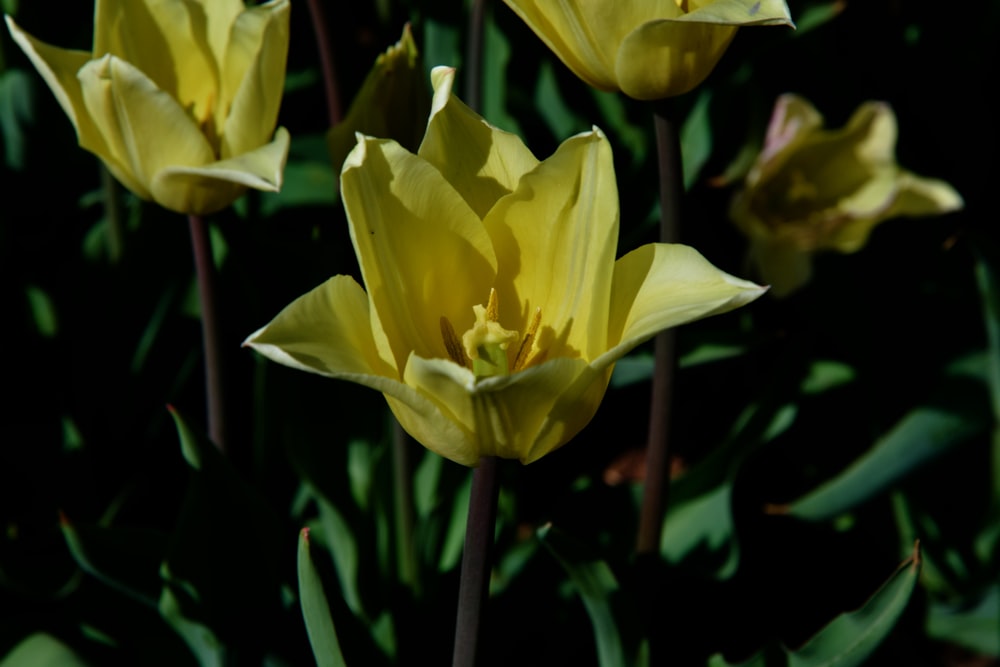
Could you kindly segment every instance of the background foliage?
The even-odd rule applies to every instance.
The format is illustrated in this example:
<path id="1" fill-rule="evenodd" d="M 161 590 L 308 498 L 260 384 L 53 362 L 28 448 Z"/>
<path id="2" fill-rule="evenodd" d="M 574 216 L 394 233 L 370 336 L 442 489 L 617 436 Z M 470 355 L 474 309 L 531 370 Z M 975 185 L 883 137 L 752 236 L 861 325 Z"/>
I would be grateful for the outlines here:
<path id="1" fill-rule="evenodd" d="M 650 650 L 654 663 L 826 664 L 821 644 L 789 654 L 841 613 L 861 607 L 921 539 L 923 569 L 904 568 L 874 602 L 897 622 L 878 628 L 871 616 L 841 617 L 829 637 L 870 637 L 852 664 L 983 665 L 1000 655 L 1000 596 L 997 549 L 1000 502 L 1000 301 L 991 156 L 997 153 L 995 88 L 1000 5 L 985 1 L 957 9 L 922 1 L 790 2 L 799 29 L 743 29 L 705 85 L 673 102 L 681 118 L 688 185 L 682 238 L 725 271 L 744 276 L 745 241 L 725 219 L 733 181 L 758 146 L 775 97 L 787 91 L 807 96 L 836 128 L 866 99 L 888 100 L 900 120 L 899 162 L 913 172 L 948 180 L 965 197 L 966 209 L 945 217 L 887 222 L 859 254 L 820 256 L 813 284 L 786 301 L 765 298 L 738 312 L 683 327 L 675 423 L 676 477 L 660 563 L 632 562 L 652 358 L 647 348 L 622 361 L 595 421 L 566 448 L 528 467 L 505 463 L 484 664 L 623 664 Z M 300 2 L 294 6 L 288 81 L 280 121 L 294 136 L 282 194 L 252 194 L 211 220 L 221 284 L 233 420 L 228 459 L 205 446 L 198 309 L 185 221 L 104 181 L 98 161 L 77 147 L 71 124 L 5 31 L 0 36 L 0 125 L 4 154 L 0 241 L 5 397 L 0 413 L 0 642 L 1 665 L 50 664 L 310 664 L 313 659 L 299 604 L 302 558 L 322 584 L 348 665 L 442 664 L 450 654 L 469 472 L 412 444 L 416 578 L 399 562 L 390 456 L 391 421 L 378 394 L 262 362 L 238 344 L 290 301 L 335 273 L 358 273 L 325 144 L 326 117 L 309 14 Z M 482 113 L 490 122 L 520 134 L 539 158 L 549 155 L 563 138 L 597 124 L 614 145 L 622 212 L 621 254 L 656 236 L 656 165 L 649 108 L 620 96 L 593 92 L 566 70 L 507 8 L 497 2 L 487 16 Z M 374 61 L 410 20 L 425 65 L 462 65 L 467 7 L 456 0 L 379 0 L 326 5 L 342 97 L 350 101 Z M 89 2 L 60 6 L 58 22 L 46 3 L 4 3 L 19 23 L 49 43 L 89 49 L 93 22 Z M 639 609 L 650 610 L 650 645 L 639 646 Z M 296 556 L 301 527 L 309 526 L 312 549 Z"/>

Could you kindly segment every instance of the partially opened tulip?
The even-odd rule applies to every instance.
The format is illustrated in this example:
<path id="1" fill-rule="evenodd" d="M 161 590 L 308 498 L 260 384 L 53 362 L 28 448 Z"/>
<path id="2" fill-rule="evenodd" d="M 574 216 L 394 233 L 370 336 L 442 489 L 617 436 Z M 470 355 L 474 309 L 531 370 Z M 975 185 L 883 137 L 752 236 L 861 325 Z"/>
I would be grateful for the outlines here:
<path id="1" fill-rule="evenodd" d="M 730 213 L 732 219 L 750 240 L 750 259 L 776 296 L 785 296 L 809 282 L 813 253 L 820 251 L 856 252 L 864 246 L 873 228 L 883 220 L 900 216 L 922 216 L 938 214 L 962 208 L 962 198 L 947 182 L 920 177 L 899 167 L 894 156 L 898 123 L 889 105 L 870 101 L 859 107 L 842 130 L 823 130 L 823 118 L 807 100 L 794 95 L 784 95 L 778 100 L 767 131 L 764 147 L 748 174 L 743 189 L 734 197 Z"/>
<path id="2" fill-rule="evenodd" d="M 708 76 L 725 51 L 740 26 L 763 25 L 792 25 L 786 0 L 574 0 L 504 0 L 576 75 L 595 88 L 607 91 L 619 91 L 638 100 L 655 100 L 682 94 L 691 90 Z"/>
<path id="3" fill-rule="evenodd" d="M 759 296 L 765 289 L 721 272 L 687 246 L 650 244 L 615 260 L 619 210 L 611 149 L 599 129 L 570 138 L 550 157 L 540 163 L 517 137 L 492 127 L 449 93 L 455 71 L 437 67 L 432 76 L 435 92 L 427 132 L 416 155 L 392 141 L 362 136 L 346 161 L 341 178 L 342 194 L 366 290 L 349 276 L 337 276 L 288 305 L 272 322 L 251 335 L 245 343 L 271 359 L 299 369 L 356 382 L 382 392 L 404 429 L 428 448 L 463 465 L 476 465 L 483 455 L 534 461 L 567 442 L 591 420 L 603 396 L 615 361 L 660 330 L 737 307 Z"/>
<path id="4" fill-rule="evenodd" d="M 288 131 L 275 127 L 283 89 L 289 34 L 289 0 L 275 0 L 247 8 L 241 0 L 96 0 L 94 45 L 91 52 L 57 48 L 35 39 L 6 17 L 11 35 L 40 72 L 75 127 L 80 145 L 98 156 L 121 183 L 139 196 L 181 213 L 201 215 L 223 209 L 249 188 L 276 192 L 280 187 L 289 144 Z"/>

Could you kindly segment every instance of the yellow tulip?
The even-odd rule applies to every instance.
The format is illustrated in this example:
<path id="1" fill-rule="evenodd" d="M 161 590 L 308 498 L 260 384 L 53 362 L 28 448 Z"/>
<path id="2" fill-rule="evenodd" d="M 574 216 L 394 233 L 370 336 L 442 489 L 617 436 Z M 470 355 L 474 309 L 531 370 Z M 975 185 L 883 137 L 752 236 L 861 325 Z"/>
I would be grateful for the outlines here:
<path id="1" fill-rule="evenodd" d="M 848 254 L 862 249 L 875 225 L 890 217 L 940 214 L 962 208 L 962 198 L 949 184 L 935 179 L 923 178 L 901 168 L 894 157 L 898 126 L 893 111 L 886 103 L 868 102 L 859 107 L 842 130 L 823 130 L 823 118 L 807 100 L 794 95 L 782 95 L 778 100 L 769 125 L 763 149 L 745 179 L 744 188 L 734 198 L 729 215 L 750 241 L 750 259 L 775 296 L 785 296 L 807 283 L 811 275 L 812 253 L 829 249 Z"/>
<path id="2" fill-rule="evenodd" d="M 362 136 L 346 161 L 341 178 L 342 195 L 366 291 L 350 276 L 336 276 L 290 304 L 273 321 L 250 336 L 244 344 L 281 364 L 358 383 L 382 392 L 405 430 L 433 452 L 468 466 L 489 455 L 532 462 L 565 443 L 591 420 L 603 396 L 615 361 L 663 329 L 736 307 L 757 298 L 765 289 L 717 270 L 691 247 L 650 243 L 615 261 L 619 212 L 611 149 L 599 129 L 570 138 L 550 157 L 540 163 L 517 137 L 493 127 L 450 94 L 455 71 L 439 67 L 431 74 L 435 92 L 427 132 L 416 155 L 392 141 Z"/>
<path id="3" fill-rule="evenodd" d="M 241 0 L 96 0 L 93 52 L 57 48 L 35 39 L 6 17 L 10 33 L 44 78 L 74 126 L 81 146 L 99 157 L 120 182 L 137 195 L 180 213 L 207 214 L 226 207 L 249 188 L 276 192 L 280 187 L 289 143 L 288 131 L 275 127 L 283 89 L 289 34 L 289 0 L 276 0 L 246 8 Z"/>
<path id="4" fill-rule="evenodd" d="M 709 75 L 741 25 L 792 25 L 786 0 L 504 0 L 576 75 L 595 88 L 607 91 L 620 91 L 635 99 L 654 100 L 679 95 L 691 90 Z"/>

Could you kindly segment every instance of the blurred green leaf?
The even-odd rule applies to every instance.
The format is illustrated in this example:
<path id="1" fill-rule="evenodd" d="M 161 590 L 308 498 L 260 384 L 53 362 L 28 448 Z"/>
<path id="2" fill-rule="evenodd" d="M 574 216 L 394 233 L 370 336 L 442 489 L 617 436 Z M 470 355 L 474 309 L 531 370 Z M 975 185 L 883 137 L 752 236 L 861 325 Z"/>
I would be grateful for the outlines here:
<path id="1" fill-rule="evenodd" d="M 855 370 L 850 366 L 840 362 L 829 360 L 816 360 L 811 363 L 808 373 L 801 386 L 801 391 L 805 394 L 818 394 L 853 381 L 855 377 Z"/>
<path id="2" fill-rule="evenodd" d="M 564 100 L 560 91 L 552 62 L 548 60 L 542 60 L 539 64 L 539 71 L 534 92 L 535 107 L 553 135 L 560 138 L 568 137 L 585 129 L 585 125 Z"/>
<path id="3" fill-rule="evenodd" d="M 671 565 L 676 565 L 690 558 L 694 567 L 701 571 L 709 571 L 716 579 L 725 580 L 735 573 L 739 560 L 739 544 L 735 537 L 731 506 L 732 484 L 727 482 L 707 493 L 683 503 L 671 505 L 664 522 L 661 537 L 660 553 Z"/>
<path id="4" fill-rule="evenodd" d="M 160 614 L 170 627 L 183 639 L 201 667 L 222 667 L 225 663 L 225 649 L 212 631 L 204 625 L 186 617 L 182 611 L 180 602 L 170 587 L 164 585 L 158 605 Z M 164 578 L 170 582 L 169 572 L 164 570 Z"/>
<path id="5" fill-rule="evenodd" d="M 683 171 L 683 179 L 685 190 L 690 189 L 697 179 L 702 168 L 709 158 L 712 151 L 712 132 L 709 114 L 709 107 L 712 97 L 711 88 L 702 88 L 695 102 L 680 128 L 679 137 L 681 150 Z"/>
<path id="6" fill-rule="evenodd" d="M 268 217 L 283 209 L 306 206 L 331 207 L 338 201 L 338 174 L 328 162 L 297 160 L 289 160 L 284 169 L 284 178 L 281 191 L 276 193 L 264 192 L 260 194 L 260 211 L 262 216 Z"/>
<path id="7" fill-rule="evenodd" d="M 159 569 L 167 548 L 167 536 L 149 530 L 118 528 L 107 528 L 96 526 L 76 526 L 63 516 L 60 520 L 60 526 L 70 552 L 80 568 L 115 589 L 151 607 L 156 607 L 161 587 Z"/>
<path id="8" fill-rule="evenodd" d="M 54 304 L 46 292 L 38 286 L 28 285 L 24 290 L 37 332 L 44 338 L 53 338 L 58 332 L 58 320 Z"/>
<path id="9" fill-rule="evenodd" d="M 349 608 L 358 616 L 365 617 L 359 589 L 359 554 L 357 542 L 349 525 L 334 505 L 317 496 L 320 514 L 319 519 L 323 544 L 329 549 L 341 587 L 344 598 Z"/>
<path id="10" fill-rule="evenodd" d="M 746 661 L 737 664 L 729 663 L 720 655 L 712 656 L 708 667 L 855 667 L 862 665 L 888 635 L 907 606 L 919 578 L 921 563 L 918 547 L 914 546 L 913 556 L 902 563 L 897 570 L 860 609 L 839 615 L 797 650 L 780 649 L 775 646 L 769 646 Z"/>
<path id="11" fill-rule="evenodd" d="M 820 521 L 832 518 L 859 505 L 887 489 L 914 469 L 960 444 L 984 429 L 986 421 L 980 411 L 976 410 L 974 404 L 965 403 L 961 405 L 941 406 L 922 406 L 911 411 L 888 433 L 877 441 L 870 450 L 861 456 L 845 470 L 810 493 L 790 504 L 786 510 L 789 514 L 805 520 Z"/>
<path id="12" fill-rule="evenodd" d="M 465 477 L 464 481 L 451 499 L 451 510 L 438 564 L 438 571 L 445 572 L 452 570 L 459 562 L 464 543 L 466 520 L 471 489 L 472 476 L 470 471 Z"/>
<path id="13" fill-rule="evenodd" d="M 597 647 L 598 664 L 602 667 L 625 667 L 625 657 L 618 628 L 611 608 L 611 597 L 618 589 L 618 584 L 610 568 L 604 561 L 586 554 L 586 549 L 549 523 L 538 529 L 537 534 L 540 540 L 565 569 L 581 598 L 593 625 Z"/>
<path id="14" fill-rule="evenodd" d="M 840 615 L 816 634 L 802 647 L 789 653 L 788 667 L 854 667 L 863 663 L 888 635 L 907 606 L 918 580 L 921 562 L 918 546 L 914 546 L 913 556 L 902 564 L 897 570 L 859 610 Z"/>
<path id="15" fill-rule="evenodd" d="M 0 662 L 0 667 L 86 667 L 87 663 L 82 660 L 66 645 L 51 635 L 39 632 L 29 636 L 17 644 Z"/>
<path id="16" fill-rule="evenodd" d="M 929 636 L 935 639 L 959 645 L 977 653 L 1000 658 L 1000 584 L 993 584 L 980 599 L 973 604 L 950 604 L 938 601 L 932 602 L 929 607 L 927 617 L 927 631 Z"/>
<path id="17" fill-rule="evenodd" d="M 321 580 L 311 558 L 309 529 L 303 529 L 300 533 L 298 548 L 298 573 L 300 602 L 311 647 L 318 667 L 346 667 Z"/>
<path id="18" fill-rule="evenodd" d="M 33 116 L 34 97 L 31 76 L 24 70 L 13 68 L 4 70 L 0 66 L 0 135 L 3 139 L 6 165 L 10 170 L 19 171 L 24 168 L 26 145 L 23 129 L 32 122 Z"/>
<path id="19" fill-rule="evenodd" d="M 487 16 L 484 22 L 482 64 L 482 108 L 481 113 L 490 123 L 509 132 L 523 136 L 519 123 L 507 110 L 508 74 L 507 67 L 510 59 L 511 49 L 506 37 L 497 27 L 491 11 L 487 11 Z"/>
<path id="20" fill-rule="evenodd" d="M 796 30 L 794 34 L 798 37 L 828 22 L 838 16 L 846 7 L 846 0 L 835 0 L 814 3 L 805 7 L 794 17 Z"/>

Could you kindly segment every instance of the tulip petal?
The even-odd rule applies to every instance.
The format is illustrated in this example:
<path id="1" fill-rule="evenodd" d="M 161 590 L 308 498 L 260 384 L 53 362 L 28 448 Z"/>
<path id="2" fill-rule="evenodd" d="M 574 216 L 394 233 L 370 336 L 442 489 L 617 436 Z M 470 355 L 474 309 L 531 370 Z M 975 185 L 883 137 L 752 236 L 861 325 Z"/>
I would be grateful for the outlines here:
<path id="1" fill-rule="evenodd" d="M 216 113 L 217 122 L 222 129 L 221 146 L 221 157 L 225 158 L 247 152 L 259 146 L 270 134 L 277 120 L 283 90 L 288 49 L 290 5 L 288 0 L 273 0 L 267 3 L 249 8 L 240 14 L 233 25 L 223 66 L 220 100 Z"/>
<path id="2" fill-rule="evenodd" d="M 765 140 L 758 162 L 766 162 L 785 151 L 789 150 L 793 144 L 801 141 L 823 126 L 823 118 L 811 103 L 806 99 L 794 94 L 784 94 L 778 98 L 767 129 Z"/>
<path id="3" fill-rule="evenodd" d="M 501 322 L 507 327 L 523 332 L 538 308 L 541 312 L 542 333 L 537 342 L 552 356 L 582 356 L 589 361 L 606 350 L 608 308 L 619 224 L 618 198 L 610 146 L 605 136 L 595 128 L 592 132 L 575 136 L 562 144 L 556 153 L 522 178 L 517 190 L 499 201 L 484 221 L 492 239 L 500 267 L 497 282 Z"/>
<path id="4" fill-rule="evenodd" d="M 369 313 L 369 300 L 363 288 L 352 277 L 340 275 L 331 278 L 285 307 L 270 323 L 250 335 L 243 343 L 268 358 L 291 367 L 331 377 L 350 380 L 371 386 L 372 379 L 359 380 L 366 377 L 398 378 L 398 374 L 389 362 L 380 357 L 372 335 Z"/>
<path id="5" fill-rule="evenodd" d="M 432 400 L 442 412 L 466 434 L 466 442 L 473 443 L 473 449 L 456 456 L 454 452 L 445 453 L 418 438 L 426 446 L 457 462 L 472 466 L 483 456 L 520 459 L 524 464 L 533 461 L 566 442 L 589 422 L 597 408 L 605 390 L 609 374 L 595 371 L 584 360 L 564 358 L 554 359 L 511 375 L 476 380 L 469 370 L 445 359 L 427 359 L 414 355 L 409 358 L 403 380 Z"/>
<path id="6" fill-rule="evenodd" d="M 598 369 L 605 367 L 660 331 L 705 317 L 734 309 L 761 296 L 768 289 L 720 271 L 693 248 L 678 244 L 657 244 L 644 245 L 621 258 L 615 263 L 609 326 L 610 350 L 591 364 Z"/>
<path id="7" fill-rule="evenodd" d="M 514 190 L 521 177 L 538 165 L 538 161 L 519 137 L 490 125 L 451 93 L 455 72 L 453 68 L 437 67 L 431 72 L 434 91 L 431 114 L 418 154 L 437 168 L 466 201 L 480 218 L 484 217 L 499 198 Z M 456 143 L 461 146 L 461 150 L 455 150 Z"/>
<path id="8" fill-rule="evenodd" d="M 751 242 L 749 259 L 756 267 L 762 280 L 768 284 L 771 295 L 776 298 L 783 298 L 808 283 L 812 275 L 812 253 L 801 249 L 792 242 L 788 242 L 778 239 L 758 239 Z"/>
<path id="9" fill-rule="evenodd" d="M 129 63 L 109 55 L 85 65 L 78 73 L 86 107 L 110 148 L 113 155 L 148 189 L 153 176 L 163 168 L 174 165 L 198 165 L 214 161 L 214 155 L 203 134 L 173 97 L 161 90 L 147 77 Z"/>
<path id="10" fill-rule="evenodd" d="M 486 302 L 496 274 L 497 258 L 480 219 L 434 167 L 391 141 L 359 136 L 359 142 L 345 162 L 341 178 L 342 195 L 364 281 L 373 304 L 373 326 L 383 330 L 398 367 L 402 368 L 411 351 L 428 358 L 448 356 L 441 330 L 441 318 L 446 317 L 459 334 L 470 327 L 474 320 L 472 305 Z"/>
<path id="11" fill-rule="evenodd" d="M 229 205 L 248 188 L 272 192 L 280 190 L 289 147 L 290 138 L 286 128 L 279 127 L 270 143 L 228 159 L 214 162 L 201 166 L 181 166 L 164 168 L 153 177 L 152 186 L 153 198 L 163 206 L 179 212 L 203 215 L 217 211 Z"/>
<path id="12" fill-rule="evenodd" d="M 654 100 L 679 95 L 691 90 L 706 78 L 723 54 L 736 33 L 737 27 L 716 23 L 695 23 L 678 20 L 659 20 L 640 25 L 623 40 L 617 54 L 615 65 L 615 76 L 621 91 L 632 98 L 640 100 Z"/>
<path id="13" fill-rule="evenodd" d="M 211 117 L 213 106 L 219 101 L 213 99 L 218 89 L 218 62 L 212 53 L 207 34 L 206 7 L 196 2 L 138 2 L 134 0 L 98 0 L 95 13 L 94 57 L 99 58 L 109 54 L 129 63 L 147 77 L 161 90 L 168 94 L 201 122 Z M 223 7 L 233 5 L 237 0 L 210 1 L 208 12 L 219 12 Z"/>
<path id="14" fill-rule="evenodd" d="M 794 26 L 785 0 L 691 0 L 690 5 L 692 10 L 677 19 L 681 21 L 712 23 L 741 26 L 756 25 L 779 25 Z"/>
<path id="15" fill-rule="evenodd" d="M 115 154 L 90 116 L 84 100 L 82 87 L 77 75 L 78 71 L 91 60 L 88 52 L 57 48 L 35 39 L 19 27 L 10 16 L 5 16 L 9 31 L 15 41 L 29 58 L 48 85 L 73 125 L 81 147 L 97 155 L 123 185 L 140 196 L 148 199 L 150 195 L 146 186 L 136 179 L 125 164 Z"/>

